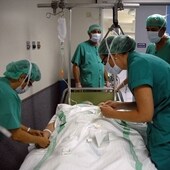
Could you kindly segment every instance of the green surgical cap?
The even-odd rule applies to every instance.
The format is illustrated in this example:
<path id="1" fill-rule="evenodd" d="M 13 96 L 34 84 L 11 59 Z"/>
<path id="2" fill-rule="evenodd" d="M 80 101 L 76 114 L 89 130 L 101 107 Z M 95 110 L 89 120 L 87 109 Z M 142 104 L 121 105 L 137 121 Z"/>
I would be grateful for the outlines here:
<path id="1" fill-rule="evenodd" d="M 9 78 L 16 79 L 17 79 L 23 74 L 28 74 L 30 66 L 30 62 L 27 60 L 20 60 L 18 61 L 9 63 L 6 67 L 6 71 L 4 73 L 5 76 Z M 29 78 L 33 81 L 39 81 L 41 79 L 41 75 L 40 71 L 38 67 L 35 63 L 32 63 L 31 77 Z"/>
<path id="2" fill-rule="evenodd" d="M 102 33 L 102 29 L 101 26 L 97 24 L 94 24 L 90 26 L 88 30 L 88 33 L 90 33 L 95 30 L 100 30 Z"/>
<path id="3" fill-rule="evenodd" d="M 101 42 L 99 47 L 98 50 L 99 54 L 102 55 L 108 55 L 108 50 L 106 44 L 106 40 L 109 46 L 109 48 L 112 41 L 114 38 L 114 36 L 109 36 L 111 37 L 107 37 L 107 38 L 102 40 L 102 42 Z"/>
<path id="4" fill-rule="evenodd" d="M 135 40 L 127 35 L 119 35 L 114 38 L 112 46 L 110 50 L 111 54 L 119 54 L 133 51 L 135 50 L 136 44 Z"/>
<path id="5" fill-rule="evenodd" d="M 150 16 L 149 16 L 146 21 L 146 27 L 166 27 L 166 21 L 165 16 L 163 16 L 159 14 L 154 14 Z"/>

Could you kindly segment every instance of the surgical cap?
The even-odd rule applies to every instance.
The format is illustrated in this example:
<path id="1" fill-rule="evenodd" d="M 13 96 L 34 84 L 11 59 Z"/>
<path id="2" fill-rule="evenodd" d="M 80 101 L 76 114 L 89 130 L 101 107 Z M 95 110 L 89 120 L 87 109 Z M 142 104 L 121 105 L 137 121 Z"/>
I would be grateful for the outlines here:
<path id="1" fill-rule="evenodd" d="M 149 16 L 146 21 L 146 27 L 166 27 L 166 21 L 165 16 L 163 16 L 159 14 L 154 14 L 150 16 Z"/>
<path id="2" fill-rule="evenodd" d="M 107 38 L 102 40 L 102 42 L 101 42 L 99 47 L 98 50 L 99 54 L 102 55 L 108 55 L 108 50 L 106 44 L 106 40 L 109 46 L 109 48 L 112 41 L 114 38 L 114 36 L 109 36 L 111 37 L 107 37 Z"/>
<path id="3" fill-rule="evenodd" d="M 30 66 L 30 62 L 27 60 L 20 60 L 18 61 L 9 63 L 6 67 L 6 72 L 5 70 L 4 75 L 8 78 L 17 79 L 23 74 L 28 74 Z M 29 78 L 33 81 L 39 81 L 41 79 L 41 75 L 40 71 L 38 67 L 35 63 L 32 63 L 31 77 Z"/>
<path id="4" fill-rule="evenodd" d="M 90 26 L 88 30 L 88 33 L 90 33 L 95 30 L 100 30 L 102 33 L 102 29 L 101 26 L 97 24 L 94 24 Z"/>
<path id="5" fill-rule="evenodd" d="M 136 44 L 135 40 L 127 35 L 119 35 L 115 37 L 113 41 L 113 44 L 110 50 L 111 54 L 118 54 L 123 53 L 130 52 L 135 50 Z"/>

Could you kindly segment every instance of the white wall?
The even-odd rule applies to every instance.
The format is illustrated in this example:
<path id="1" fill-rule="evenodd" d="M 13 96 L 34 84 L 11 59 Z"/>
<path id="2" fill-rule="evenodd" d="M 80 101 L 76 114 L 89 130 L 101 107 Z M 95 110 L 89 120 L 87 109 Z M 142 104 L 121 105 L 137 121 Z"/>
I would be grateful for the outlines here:
<path id="1" fill-rule="evenodd" d="M 37 8 L 37 4 L 47 3 L 51 3 L 51 0 L 1 0 L 0 3 L 0 57 L 1 60 L 0 65 L 0 76 L 2 76 L 6 66 L 9 62 L 22 59 L 29 59 L 33 62 L 37 63 L 41 70 L 42 78 L 40 82 L 34 83 L 32 88 L 26 93 L 21 96 L 21 98 L 25 98 L 49 86 L 54 83 L 60 79 L 59 74 L 61 68 L 62 58 L 61 60 L 59 41 L 57 37 L 57 22 L 58 16 L 53 16 L 49 19 L 46 18 L 46 12 L 52 12 L 52 8 Z M 65 74 L 65 78 L 67 78 L 67 68 L 69 54 L 68 53 L 68 46 L 71 45 L 72 53 L 73 53 L 78 43 L 88 38 L 86 31 L 90 24 L 98 21 L 98 13 L 97 9 L 89 9 L 81 8 L 83 9 L 73 8 L 72 11 L 72 22 L 71 43 L 70 45 L 66 39 L 65 44 L 66 53 L 65 51 L 66 61 L 65 67 L 66 69 Z M 34 49 L 26 50 L 26 41 L 41 41 L 41 48 L 39 51 L 38 49 L 32 50 Z M 69 25 L 69 11 L 64 9 L 65 13 L 65 17 L 67 18 L 67 25 Z M 90 1 L 85 0 L 80 2 L 89 3 L 95 1 L 89 0 Z M 81 3 L 77 0 L 71 0 L 69 2 L 76 3 L 74 2 Z"/>
<path id="2" fill-rule="evenodd" d="M 37 63 L 41 70 L 42 76 L 42 81 L 33 84 L 33 88 L 27 93 L 23 95 L 23 98 L 32 94 L 54 83 L 59 79 L 58 72 L 59 65 L 61 64 L 59 54 L 59 41 L 57 37 L 57 17 L 52 17 L 49 19 L 46 18 L 46 11 L 50 12 L 53 10 L 51 9 L 36 8 L 38 3 L 43 3 L 52 2 L 49 0 L 5 0 L 1 0 L 0 3 L 0 56 L 1 60 L 0 65 L 0 76 L 2 76 L 6 65 L 10 62 L 14 60 L 29 59 L 33 62 Z M 41 41 L 41 50 L 36 49 L 26 50 L 26 41 Z"/>

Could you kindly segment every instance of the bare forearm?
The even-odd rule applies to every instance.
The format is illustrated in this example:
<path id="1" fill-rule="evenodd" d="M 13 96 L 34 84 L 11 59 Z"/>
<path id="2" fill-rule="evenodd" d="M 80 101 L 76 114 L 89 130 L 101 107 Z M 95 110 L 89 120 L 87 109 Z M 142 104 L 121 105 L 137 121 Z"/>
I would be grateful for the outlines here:
<path id="1" fill-rule="evenodd" d="M 78 66 L 77 65 L 73 65 L 73 75 L 76 83 L 80 83 L 80 71 Z"/>
<path id="2" fill-rule="evenodd" d="M 104 75 L 105 81 L 109 81 L 108 76 L 108 74 L 106 70 L 105 69 Z"/>
<path id="3" fill-rule="evenodd" d="M 55 122 L 51 123 L 49 123 L 46 127 L 43 132 L 43 136 L 47 138 L 49 138 L 54 130 L 55 130 L 54 124 Z"/>
<path id="4" fill-rule="evenodd" d="M 21 127 L 22 130 L 27 131 L 28 131 L 28 128 L 30 127 L 26 127 L 26 126 L 22 124 Z"/>
<path id="5" fill-rule="evenodd" d="M 49 124 L 48 124 L 45 129 L 48 129 L 53 132 L 54 130 L 54 122 Z"/>
<path id="6" fill-rule="evenodd" d="M 114 109 L 118 110 L 122 109 L 127 110 L 132 110 L 136 109 L 136 103 L 134 102 L 117 102 L 109 100 L 103 103 L 102 104 L 102 105 L 106 105 L 110 106 Z"/>
<path id="7" fill-rule="evenodd" d="M 26 144 L 32 143 L 39 144 L 41 142 L 42 138 L 43 137 L 32 135 L 24 130 L 20 129 L 16 129 L 18 130 L 11 130 L 12 135 L 12 139 L 17 141 L 19 142 L 28 143 Z"/>
<path id="8" fill-rule="evenodd" d="M 122 102 L 121 107 L 121 109 L 129 110 L 133 110 L 136 109 L 136 103 L 134 102 Z"/>
<path id="9" fill-rule="evenodd" d="M 111 114 L 111 118 L 119 119 L 121 120 L 133 122 L 140 122 L 138 123 L 142 122 L 140 123 L 148 122 L 151 120 L 147 118 L 149 117 L 142 115 L 144 114 L 140 113 L 136 110 L 132 110 L 130 111 L 113 111 Z"/>

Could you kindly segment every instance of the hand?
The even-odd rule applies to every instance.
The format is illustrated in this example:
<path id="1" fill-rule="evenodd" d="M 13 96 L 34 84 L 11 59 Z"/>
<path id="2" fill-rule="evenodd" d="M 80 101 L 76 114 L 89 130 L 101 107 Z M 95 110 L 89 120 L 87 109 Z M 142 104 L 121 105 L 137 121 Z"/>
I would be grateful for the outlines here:
<path id="1" fill-rule="evenodd" d="M 30 133 L 32 135 L 39 136 L 43 136 L 43 131 L 31 129 L 30 130 L 28 133 Z"/>
<path id="2" fill-rule="evenodd" d="M 76 88 L 82 88 L 82 86 L 80 82 L 78 83 L 76 83 Z"/>
<path id="3" fill-rule="evenodd" d="M 104 105 L 100 106 L 101 111 L 103 115 L 104 116 L 108 118 L 115 118 L 113 117 L 114 115 L 115 108 L 114 110 L 111 106 L 107 105 Z"/>
<path id="4" fill-rule="evenodd" d="M 50 136 L 49 132 L 45 131 L 43 133 L 43 137 L 47 138 L 47 140 Z"/>
<path id="5" fill-rule="evenodd" d="M 112 101 L 113 100 L 109 100 L 104 103 L 104 104 L 109 106 L 112 107 L 112 108 L 118 110 L 116 109 L 121 109 L 122 105 L 122 102 Z"/>
<path id="6" fill-rule="evenodd" d="M 40 140 L 36 146 L 38 148 L 45 148 L 49 146 L 50 142 L 48 138 L 42 137 L 41 136 Z"/>
<path id="7" fill-rule="evenodd" d="M 106 81 L 106 87 L 111 87 L 111 83 L 108 81 Z"/>

